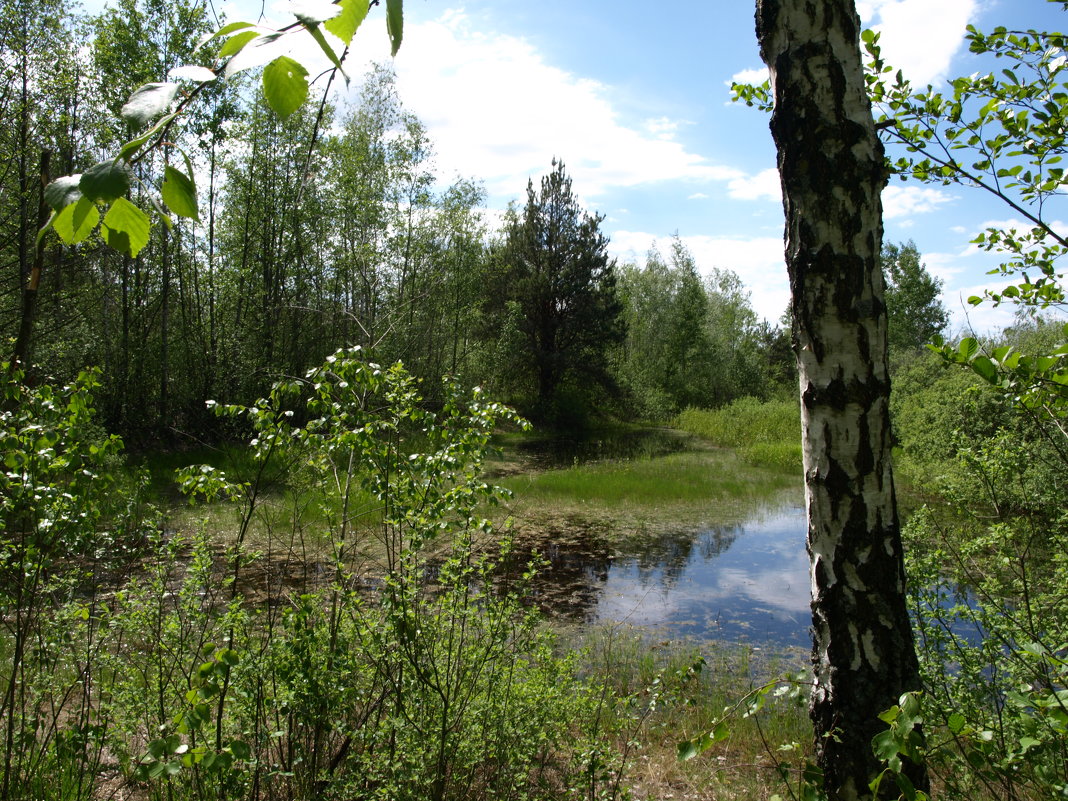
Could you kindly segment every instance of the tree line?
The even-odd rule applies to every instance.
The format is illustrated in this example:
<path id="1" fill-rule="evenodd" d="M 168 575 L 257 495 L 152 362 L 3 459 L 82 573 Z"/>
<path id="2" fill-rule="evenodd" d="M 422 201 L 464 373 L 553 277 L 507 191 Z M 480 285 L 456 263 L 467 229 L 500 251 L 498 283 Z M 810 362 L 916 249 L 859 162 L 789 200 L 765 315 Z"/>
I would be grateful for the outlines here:
<path id="1" fill-rule="evenodd" d="M 435 170 L 433 145 L 421 121 L 404 107 L 389 67 L 370 71 L 352 104 L 305 106 L 283 120 L 270 111 L 259 88 L 239 81 L 209 88 L 175 144 L 138 161 L 131 191 L 142 204 L 159 203 L 152 186 L 176 164 L 194 170 L 200 187 L 188 216 L 154 228 L 136 252 L 105 247 L 108 234 L 74 236 L 75 245 L 51 239 L 45 249 L 31 355 L 43 374 L 66 380 L 90 363 L 102 367 L 101 409 L 108 427 L 144 438 L 174 431 L 215 436 L 204 402 L 217 398 L 248 402 L 264 394 L 278 376 L 301 375 L 339 346 L 357 345 L 381 364 L 399 360 L 431 388 L 444 373 L 483 385 L 536 419 L 556 425 L 582 425 L 593 413 L 663 420 L 684 408 L 718 406 L 742 396 L 766 397 L 787 391 L 794 380 L 788 316 L 774 324 L 758 318 L 736 273 L 699 264 L 677 236 L 665 255 L 652 248 L 642 264 L 616 264 L 598 216 L 579 206 L 562 160 L 492 227 L 479 181 L 462 177 L 445 186 Z M 61 172 L 83 172 L 117 142 L 112 121 L 135 88 L 194 59 L 193 45 L 212 25 L 201 4 L 123 0 L 96 17 L 78 17 L 64 0 L 6 0 L 2 35 L 6 91 L 0 109 L 7 152 L 0 236 L 8 284 L 0 302 L 0 325 L 14 339 L 27 316 L 21 291 L 31 277 L 42 181 Z M 936 285 L 918 303 L 902 290 L 902 316 L 922 321 L 892 326 L 904 347 L 917 346 L 946 322 L 923 305 L 938 302 Z M 917 260 L 916 248 L 886 251 L 890 268 Z M 917 263 L 904 272 L 906 284 L 931 280 Z"/>

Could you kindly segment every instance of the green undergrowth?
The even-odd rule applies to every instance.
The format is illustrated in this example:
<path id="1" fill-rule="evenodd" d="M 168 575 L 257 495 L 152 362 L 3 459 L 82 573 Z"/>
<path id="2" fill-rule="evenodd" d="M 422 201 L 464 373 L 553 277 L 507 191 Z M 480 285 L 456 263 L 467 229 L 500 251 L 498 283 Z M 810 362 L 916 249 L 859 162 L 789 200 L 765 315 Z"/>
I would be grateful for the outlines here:
<path id="1" fill-rule="evenodd" d="M 696 435 L 720 447 L 736 449 L 740 458 L 749 464 L 797 472 L 801 470 L 802 461 L 800 429 L 800 417 L 796 400 L 777 400 L 763 401 L 748 397 L 739 399 L 721 408 L 712 410 L 689 408 L 680 413 L 676 421 L 679 429 Z"/>
<path id="2" fill-rule="evenodd" d="M 580 654 L 579 670 L 590 686 L 598 687 L 613 702 L 604 709 L 607 730 L 615 732 L 618 750 L 626 756 L 630 790 L 635 798 L 672 798 L 765 799 L 784 791 L 777 767 L 806 756 L 807 746 L 794 746 L 795 754 L 775 750 L 783 743 L 807 743 L 812 739 L 806 709 L 800 698 L 781 697 L 760 709 L 760 714 L 742 718 L 731 726 L 730 734 L 696 759 L 678 760 L 679 741 L 696 732 L 710 731 L 725 713 L 755 689 L 779 676 L 798 675 L 808 658 L 800 649 L 779 650 L 711 641 L 665 638 L 647 629 L 613 625 L 582 628 L 561 636 L 560 643 Z"/>
<path id="3" fill-rule="evenodd" d="M 146 511 L 110 473 L 121 460 L 121 444 L 92 425 L 93 374 L 69 388 L 28 388 L 15 375 L 1 387 L 17 412 L 0 420 L 8 463 L 0 538 L 0 611 L 9 624 L 0 634 L 0 798 L 72 801 L 117 797 L 162 801 L 313 799 L 348 801 L 666 798 L 711 784 L 744 788 L 714 797 L 768 798 L 775 778 L 760 728 L 742 729 L 705 757 L 678 764 L 677 741 L 710 726 L 730 699 L 759 681 L 753 650 L 668 643 L 610 628 L 574 634 L 547 626 L 532 609 L 529 571 L 504 587 L 493 582 L 513 543 L 484 514 L 502 494 L 483 479 L 486 447 L 498 420 L 515 420 L 509 410 L 446 385 L 450 402 L 437 414 L 425 411 L 411 378 L 399 366 L 383 371 L 344 351 L 302 380 L 282 383 L 254 407 L 220 407 L 220 415 L 247 422 L 255 435 L 234 468 L 210 464 L 180 468 L 183 491 L 205 515 L 187 530 Z M 724 494 L 737 493 L 738 471 L 725 454 L 700 451 L 588 468 L 637 474 L 625 485 L 630 495 L 656 471 L 677 473 L 711 459 L 722 467 Z M 777 740 L 805 724 L 796 710 L 768 719 Z M 384 556 L 377 575 L 365 573 L 361 549 L 368 543 Z M 309 408 L 303 428 L 289 423 L 295 397 Z M 713 491 L 704 485 L 681 495 L 684 504 Z M 324 545 L 314 556 L 302 546 L 312 540 Z"/>

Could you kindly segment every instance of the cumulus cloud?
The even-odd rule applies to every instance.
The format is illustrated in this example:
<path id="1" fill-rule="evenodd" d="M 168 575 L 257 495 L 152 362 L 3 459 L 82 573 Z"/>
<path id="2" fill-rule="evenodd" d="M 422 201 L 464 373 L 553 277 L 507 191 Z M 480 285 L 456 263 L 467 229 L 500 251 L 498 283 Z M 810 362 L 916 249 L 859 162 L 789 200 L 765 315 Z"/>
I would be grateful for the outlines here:
<path id="1" fill-rule="evenodd" d="M 978 0 L 943 0 L 933 3 L 928 0 L 859 0 L 857 8 L 864 25 L 879 32 L 883 55 L 887 63 L 903 71 L 906 77 L 919 86 L 937 82 L 946 76 L 952 58 L 962 46 L 967 26 L 977 16 L 979 9 Z"/>
<path id="2" fill-rule="evenodd" d="M 769 73 L 766 67 L 744 69 L 732 75 L 730 80 L 725 82 L 729 87 L 732 83 L 751 84 L 759 85 L 768 79 Z"/>
<path id="3" fill-rule="evenodd" d="M 625 121 L 611 100 L 611 87 L 551 65 L 529 41 L 517 36 L 476 29 L 462 10 L 450 10 L 431 20 L 406 19 L 404 57 L 396 61 L 399 92 L 405 103 L 426 125 L 440 162 L 458 173 L 482 177 L 491 194 L 517 194 L 529 178 L 546 172 L 553 156 L 562 158 L 585 198 L 596 197 L 611 188 L 626 188 L 659 181 L 682 180 L 700 182 L 727 180 L 738 175 L 737 169 L 712 163 L 673 138 L 684 121 L 660 116 L 631 124 Z M 375 60 L 388 60 L 385 37 L 376 29 L 352 49 Z M 352 73 L 359 75 L 362 66 L 353 64 Z"/>
<path id="4" fill-rule="evenodd" d="M 888 220 L 898 218 L 908 217 L 913 215 L 930 213 L 940 206 L 955 199 L 940 189 L 910 185 L 891 184 L 884 189 L 882 196 L 884 219 Z"/>
<path id="5" fill-rule="evenodd" d="M 777 168 L 770 168 L 753 175 L 744 175 L 729 180 L 727 188 L 731 198 L 746 200 L 769 200 L 780 202 L 782 198 L 779 174 Z"/>
<path id="6" fill-rule="evenodd" d="M 863 25 L 879 32 L 882 54 L 887 63 L 903 71 L 904 75 L 919 87 L 938 82 L 946 77 L 952 58 L 962 48 L 967 25 L 975 20 L 979 11 L 979 0 L 942 0 L 933 3 L 928 0 L 858 0 L 857 9 Z M 768 71 L 764 66 L 739 70 L 725 83 L 729 86 L 732 82 L 759 84 L 768 78 Z"/>
<path id="7" fill-rule="evenodd" d="M 664 117 L 649 119 L 644 122 L 644 130 L 658 139 L 669 139 L 673 138 L 681 124 L 679 121 Z"/>

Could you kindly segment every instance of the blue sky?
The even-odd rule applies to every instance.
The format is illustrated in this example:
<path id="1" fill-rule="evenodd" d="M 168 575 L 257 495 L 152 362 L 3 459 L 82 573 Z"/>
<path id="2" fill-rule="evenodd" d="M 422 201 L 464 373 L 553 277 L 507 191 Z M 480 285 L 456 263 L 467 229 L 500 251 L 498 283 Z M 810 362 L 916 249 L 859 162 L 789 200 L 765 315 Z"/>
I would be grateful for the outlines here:
<path id="1" fill-rule="evenodd" d="M 582 203 L 606 216 L 603 226 L 620 260 L 640 260 L 649 246 L 678 232 L 702 266 L 734 269 L 751 289 L 754 309 L 775 321 L 786 306 L 789 290 L 782 255 L 782 213 L 772 142 L 764 113 L 729 102 L 729 84 L 734 76 L 758 76 L 762 67 L 755 39 L 752 2 L 741 0 L 669 0 L 662 4 L 593 0 L 463 0 L 406 0 L 404 44 L 395 61 L 402 101 L 425 122 L 435 146 L 437 171 L 446 182 L 458 174 L 485 182 L 491 211 L 523 198 L 527 179 L 547 172 L 553 156 L 564 159 Z M 930 271 L 945 281 L 944 299 L 958 330 L 969 324 L 980 332 L 1011 322 L 1008 310 L 965 310 L 962 300 L 992 281 L 985 273 L 996 261 L 967 244 L 989 222 L 1011 219 L 1009 209 L 971 189 L 893 182 L 884 197 L 886 241 L 915 240 Z M 1068 18 L 1058 5 L 1039 0 L 862 0 L 857 6 L 865 25 L 882 31 L 884 56 L 919 85 L 992 68 L 966 51 L 965 25 L 1062 30 Z M 375 8 L 354 41 L 350 73 L 361 74 L 363 60 L 389 60 L 382 8 Z M 260 4 L 223 5 L 230 19 L 254 19 Z"/>

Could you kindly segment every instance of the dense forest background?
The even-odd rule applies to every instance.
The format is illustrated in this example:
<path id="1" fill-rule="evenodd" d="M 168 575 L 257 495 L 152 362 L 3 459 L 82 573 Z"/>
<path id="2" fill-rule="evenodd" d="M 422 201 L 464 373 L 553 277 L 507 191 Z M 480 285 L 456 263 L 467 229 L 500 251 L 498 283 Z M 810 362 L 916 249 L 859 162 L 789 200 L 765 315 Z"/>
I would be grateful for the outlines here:
<path id="1" fill-rule="evenodd" d="M 609 256 L 599 217 L 577 203 L 563 160 L 546 166 L 547 175 L 500 218 L 487 210 L 477 176 L 446 180 L 435 171 L 432 143 L 419 119 L 405 109 L 388 66 L 366 74 L 354 103 L 308 105 L 283 122 L 268 110 L 257 87 L 236 80 L 209 89 L 173 145 L 136 162 L 135 200 L 150 204 L 167 164 L 188 161 L 201 187 L 195 217 L 155 228 L 135 257 L 117 252 L 94 235 L 71 247 L 51 238 L 46 249 L 30 356 L 41 374 L 65 381 L 89 364 L 103 368 L 99 404 L 105 426 L 139 442 L 220 435 L 204 404 L 211 399 L 246 403 L 263 395 L 280 376 L 300 376 L 340 346 L 359 345 L 368 358 L 386 365 L 398 360 L 425 382 L 429 402 L 439 402 L 438 379 L 446 373 L 478 385 L 540 422 L 581 427 L 593 416 L 663 420 L 688 407 L 717 407 L 743 396 L 765 398 L 792 392 L 793 369 L 787 321 L 758 320 L 743 283 L 727 266 L 698 265 L 678 238 L 667 254 L 651 250 L 641 264 L 619 264 Z M 22 293 L 32 267 L 43 163 L 52 177 L 85 171 L 117 144 L 114 119 L 134 89 L 193 59 L 192 46 L 211 25 L 202 4 L 123 1 L 96 17 L 78 16 L 64 1 L 5 2 L 0 40 L 4 53 L 0 135 L 5 153 L 0 231 L 6 289 L 0 297 L 0 332 L 14 339 L 25 316 Z M 914 245 L 887 249 L 895 345 L 914 349 L 945 327 L 947 318 L 938 300 L 938 285 L 923 269 Z"/>

